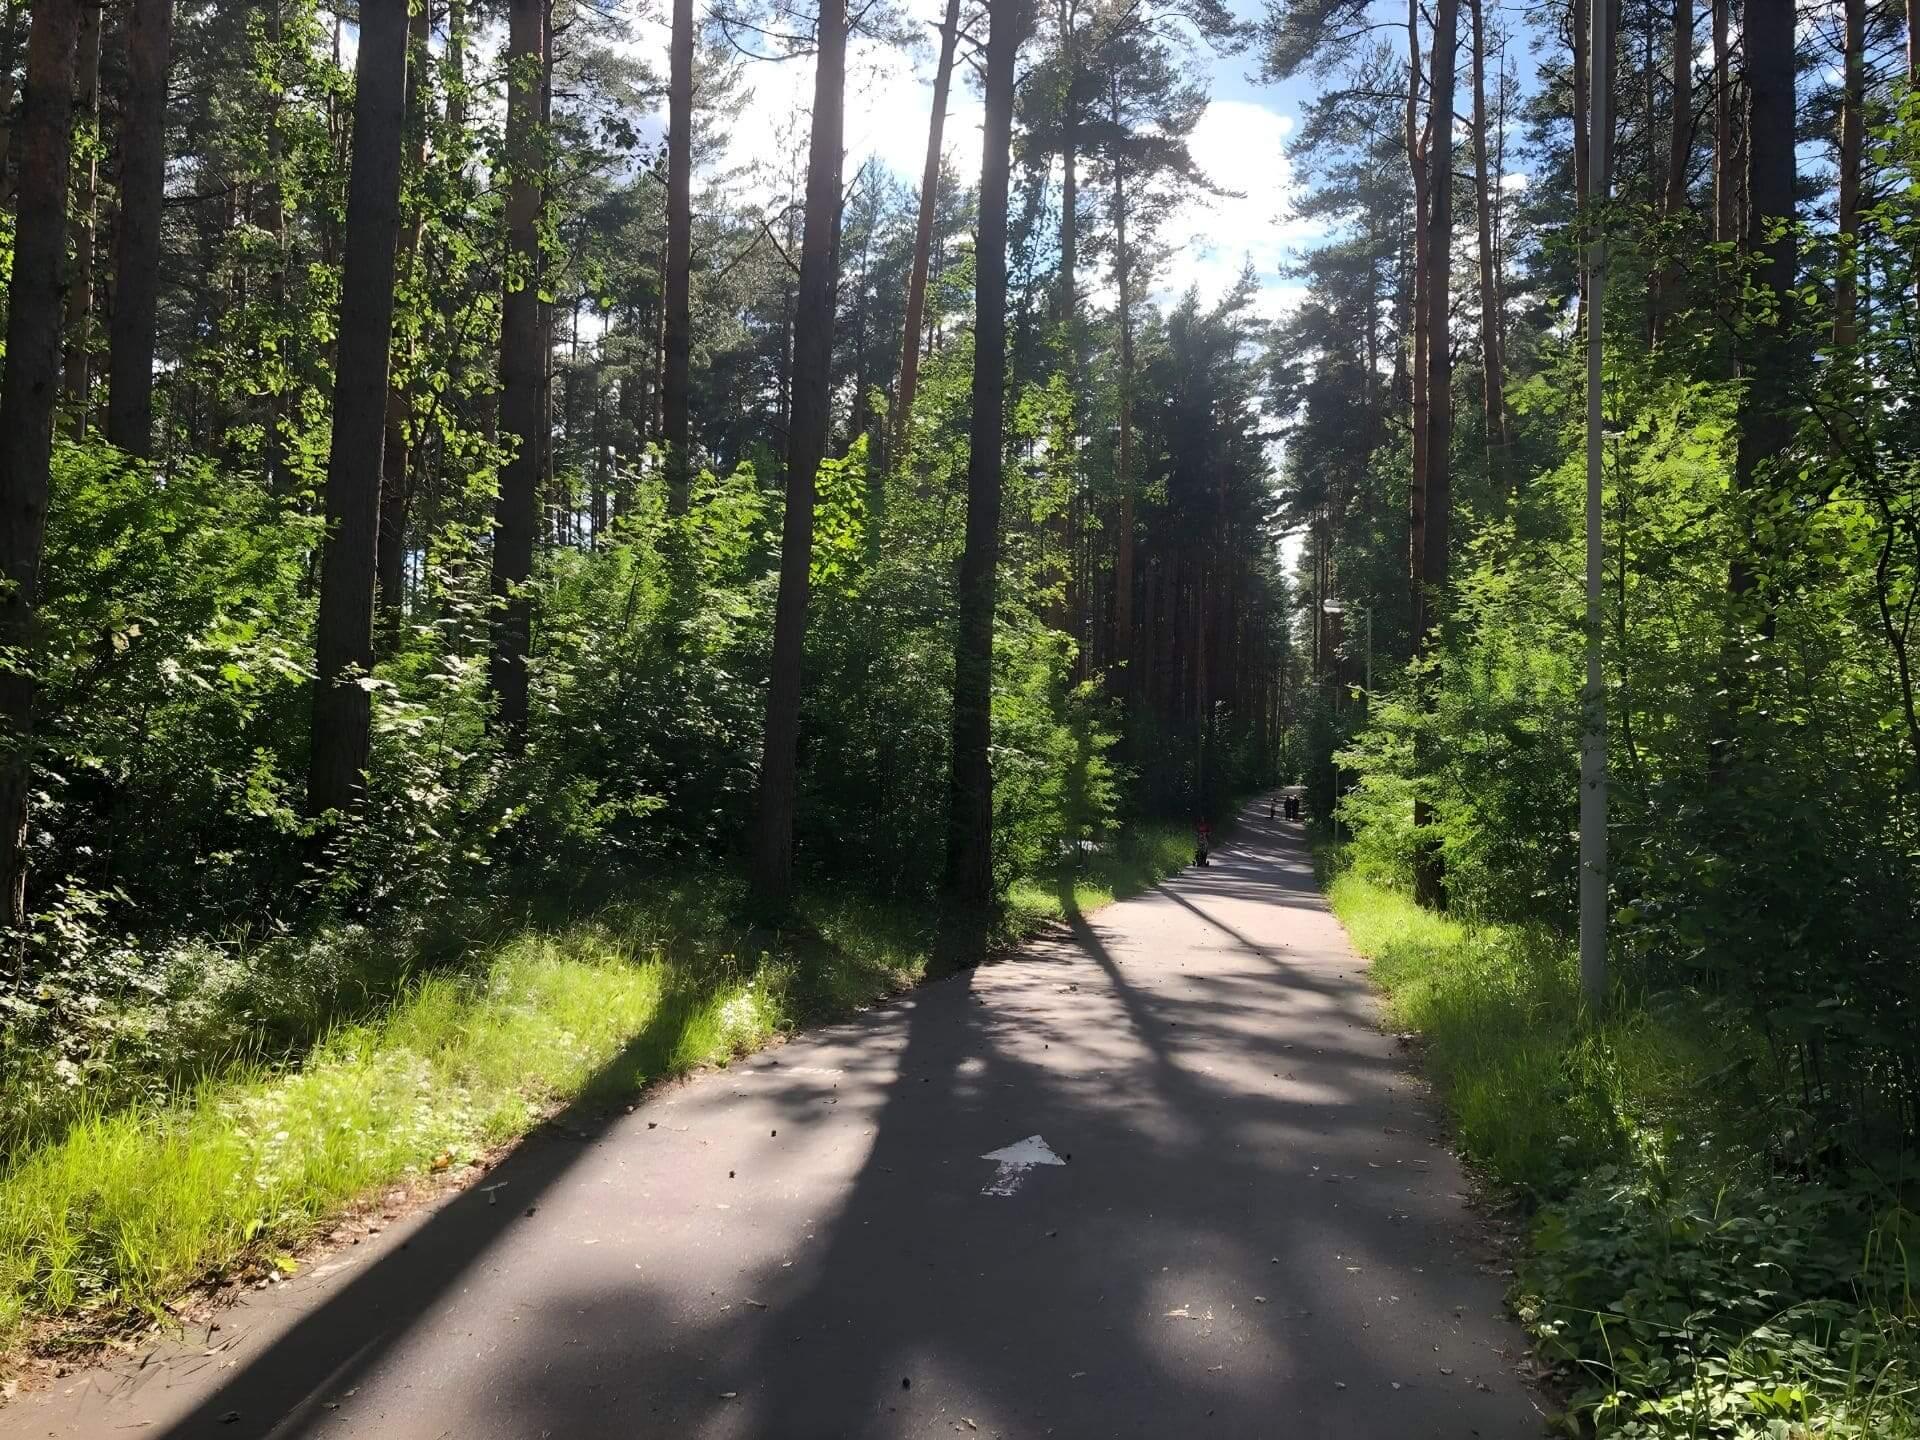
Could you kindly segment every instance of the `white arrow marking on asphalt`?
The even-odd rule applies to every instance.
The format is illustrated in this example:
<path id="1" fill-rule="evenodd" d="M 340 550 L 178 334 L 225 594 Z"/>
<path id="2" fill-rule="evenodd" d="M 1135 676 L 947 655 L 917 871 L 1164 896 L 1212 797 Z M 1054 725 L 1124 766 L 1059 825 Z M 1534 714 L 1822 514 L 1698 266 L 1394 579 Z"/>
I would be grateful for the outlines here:
<path id="1" fill-rule="evenodd" d="M 1010 1196 L 1015 1192 L 1027 1172 L 1036 1165 L 1061 1165 L 1065 1163 L 1047 1144 L 1041 1136 L 1036 1134 L 992 1152 L 985 1154 L 981 1158 L 996 1162 L 999 1168 L 994 1178 L 982 1191 L 983 1195 Z"/>

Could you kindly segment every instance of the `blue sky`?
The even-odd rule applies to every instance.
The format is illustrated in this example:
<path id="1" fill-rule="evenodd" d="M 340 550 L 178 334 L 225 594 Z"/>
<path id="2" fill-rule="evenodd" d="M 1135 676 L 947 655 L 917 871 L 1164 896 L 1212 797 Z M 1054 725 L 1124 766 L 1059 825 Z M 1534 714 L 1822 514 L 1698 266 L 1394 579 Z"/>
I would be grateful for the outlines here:
<path id="1" fill-rule="evenodd" d="M 1215 298 L 1234 282 L 1249 257 L 1262 287 L 1261 311 L 1277 316 L 1298 292 L 1279 275 L 1288 252 L 1312 239 L 1312 233 L 1286 220 L 1292 175 L 1286 149 L 1306 87 L 1299 80 L 1284 86 L 1265 86 L 1247 78 L 1257 64 L 1251 55 L 1216 56 L 1200 52 L 1211 81 L 1211 102 L 1192 140 L 1195 157 L 1215 183 L 1235 196 L 1194 199 L 1172 218 L 1162 238 L 1173 249 L 1156 283 L 1162 299 L 1195 284 L 1206 298 Z M 925 146 L 933 64 L 930 51 L 908 64 L 897 52 L 856 44 L 850 62 L 847 138 L 849 172 L 875 155 L 908 184 L 917 184 Z M 802 111 L 810 94 L 811 66 L 789 63 L 749 67 L 753 98 L 743 106 L 733 127 L 728 159 L 734 167 L 785 160 L 804 124 Z M 980 107 L 976 91 L 956 86 L 946 129 L 948 162 L 963 174 L 978 174 Z M 907 12 L 930 32 L 944 8 L 943 0 L 906 0 Z M 1084 283 L 1098 299 L 1101 276 L 1089 273 Z M 1235 10 L 1250 19 L 1259 8 L 1242 0 Z"/>

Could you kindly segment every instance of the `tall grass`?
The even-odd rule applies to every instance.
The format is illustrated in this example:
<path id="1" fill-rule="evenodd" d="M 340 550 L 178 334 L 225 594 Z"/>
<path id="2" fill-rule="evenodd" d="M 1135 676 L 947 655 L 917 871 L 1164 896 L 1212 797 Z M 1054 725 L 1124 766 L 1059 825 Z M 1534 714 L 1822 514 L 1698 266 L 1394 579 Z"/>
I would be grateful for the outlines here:
<path id="1" fill-rule="evenodd" d="M 1069 909 L 1085 912 L 1141 890 L 1192 861 L 1194 842 L 1191 828 L 1166 822 L 1143 822 L 1122 830 L 1115 840 L 1051 875 L 1018 880 L 1009 890 L 1008 908 L 1022 925 L 1067 918 Z"/>
<path id="2" fill-rule="evenodd" d="M 1473 927 L 1415 905 L 1403 895 L 1349 871 L 1332 880 L 1329 899 L 1360 951 L 1369 956 L 1393 1025 L 1421 1036 L 1429 1068 L 1441 1084 L 1467 1150 L 1499 1179 L 1541 1199 L 1566 1178 L 1618 1153 L 1630 1132 L 1661 1128 L 1677 1111 L 1701 1104 L 1697 1080 L 1721 1067 L 1724 1059 L 1699 1030 L 1670 1025 L 1642 1006 L 1617 1007 L 1603 1023 L 1593 1024 L 1583 1012 L 1575 958 L 1554 936 L 1501 927 Z"/>
<path id="3" fill-rule="evenodd" d="M 1174 870 L 1186 858 L 1164 827 L 1129 837 L 1080 873 L 1019 887 L 1004 916 L 954 942 L 954 929 L 926 907 L 892 907 L 842 892 L 804 897 L 795 929 L 778 937 L 735 923 L 734 884 L 724 876 L 607 906 L 587 919 L 522 927 L 415 978 L 391 980 L 388 999 L 324 1030 L 312 1017 L 303 1024 L 321 1038 L 272 1058 L 210 1055 L 206 1074 L 155 1099 L 64 1102 L 38 1129 L 22 1124 L 0 1183 L 0 1348 L 64 1333 L 83 1338 L 128 1317 L 157 1313 L 191 1284 L 279 1263 L 358 1196 L 407 1176 L 463 1164 L 563 1103 L 627 1096 L 649 1082 L 741 1055 L 812 1019 L 845 1012 L 1021 934 L 1061 910 L 1064 892 L 1088 909 Z M 311 991 L 316 1008 L 338 998 L 322 985 Z M 389 957 L 389 973 L 401 977 L 409 967 Z"/>
<path id="4" fill-rule="evenodd" d="M 1601 1021 L 1583 1011 L 1573 954 L 1550 935 L 1463 923 L 1425 911 L 1379 880 L 1349 871 L 1331 880 L 1329 897 L 1383 992 L 1390 1023 L 1417 1034 L 1469 1158 L 1529 1201 L 1534 1225 L 1514 1296 L 1516 1308 L 1566 1383 L 1572 1432 L 1652 1440 L 1774 1440 L 1920 1436 L 1920 1319 L 1909 1252 L 1920 1258 L 1920 1223 L 1894 1189 L 1860 1173 L 1815 1177 L 1785 1173 L 1765 1144 L 1767 1099 L 1742 1081 L 1753 1046 L 1737 1032 L 1713 1027 L 1687 995 L 1652 1004 L 1620 992 Z"/>

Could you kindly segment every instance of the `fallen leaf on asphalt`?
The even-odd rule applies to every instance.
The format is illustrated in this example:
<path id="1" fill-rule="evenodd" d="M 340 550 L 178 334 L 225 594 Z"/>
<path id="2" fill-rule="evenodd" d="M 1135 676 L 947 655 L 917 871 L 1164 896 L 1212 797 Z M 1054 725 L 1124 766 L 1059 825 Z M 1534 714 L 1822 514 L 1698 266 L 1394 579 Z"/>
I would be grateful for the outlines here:
<path id="1" fill-rule="evenodd" d="M 1443 1367 L 1439 1367 L 1439 1373 L 1445 1376 L 1450 1376 L 1454 1373 L 1451 1367 L 1441 1366 Z"/>
<path id="2" fill-rule="evenodd" d="M 1163 1318 L 1176 1318 L 1191 1319 L 1196 1318 L 1191 1313 L 1188 1307 L 1184 1306 L 1165 1312 Z"/>
<path id="3" fill-rule="evenodd" d="M 1267 1298 L 1263 1295 L 1257 1295 L 1253 1297 L 1255 1302 L 1256 1303 L 1263 1304 L 1267 1303 Z"/>
<path id="4" fill-rule="evenodd" d="M 767 1303 L 752 1299 L 748 1299 L 743 1302 L 754 1309 L 764 1310 L 768 1308 Z"/>
<path id="5" fill-rule="evenodd" d="M 737 1398 L 738 1392 L 734 1391 L 729 1391 L 725 1392 L 720 1392 L 718 1398 L 725 1400 L 732 1400 Z"/>
<path id="6" fill-rule="evenodd" d="M 1340 1381 L 1334 1381 L 1335 1388 L 1339 1390 L 1344 1390 L 1348 1388 L 1346 1382 Z"/>

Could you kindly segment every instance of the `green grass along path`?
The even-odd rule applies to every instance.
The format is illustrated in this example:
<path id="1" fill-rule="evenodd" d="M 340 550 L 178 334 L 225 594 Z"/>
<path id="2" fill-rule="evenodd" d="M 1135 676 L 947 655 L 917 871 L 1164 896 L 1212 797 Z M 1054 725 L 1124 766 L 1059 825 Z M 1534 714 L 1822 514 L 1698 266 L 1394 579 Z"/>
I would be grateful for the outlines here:
<path id="1" fill-rule="evenodd" d="M 752 1052 L 807 1022 L 838 1015 L 923 979 L 952 938 L 926 917 L 829 894 L 803 902 L 809 937 L 774 939 L 729 925 L 711 902 L 667 895 L 610 905 L 585 921 L 525 931 L 409 986 L 383 1013 L 334 1030 L 296 1065 L 228 1067 L 166 1104 L 81 1114 L 56 1142 L 26 1149 L 0 1177 L 0 1348 L 62 1350 L 165 1312 L 191 1286 L 292 1268 L 294 1254 L 358 1196 L 438 1167 L 462 1168 L 570 1101 L 613 1102 L 654 1081 Z M 994 933 L 962 937 L 969 946 L 1004 944 L 1048 921 L 1136 891 L 1190 859 L 1190 837 L 1176 826 L 1141 826 L 1073 872 L 1017 885 Z"/>

